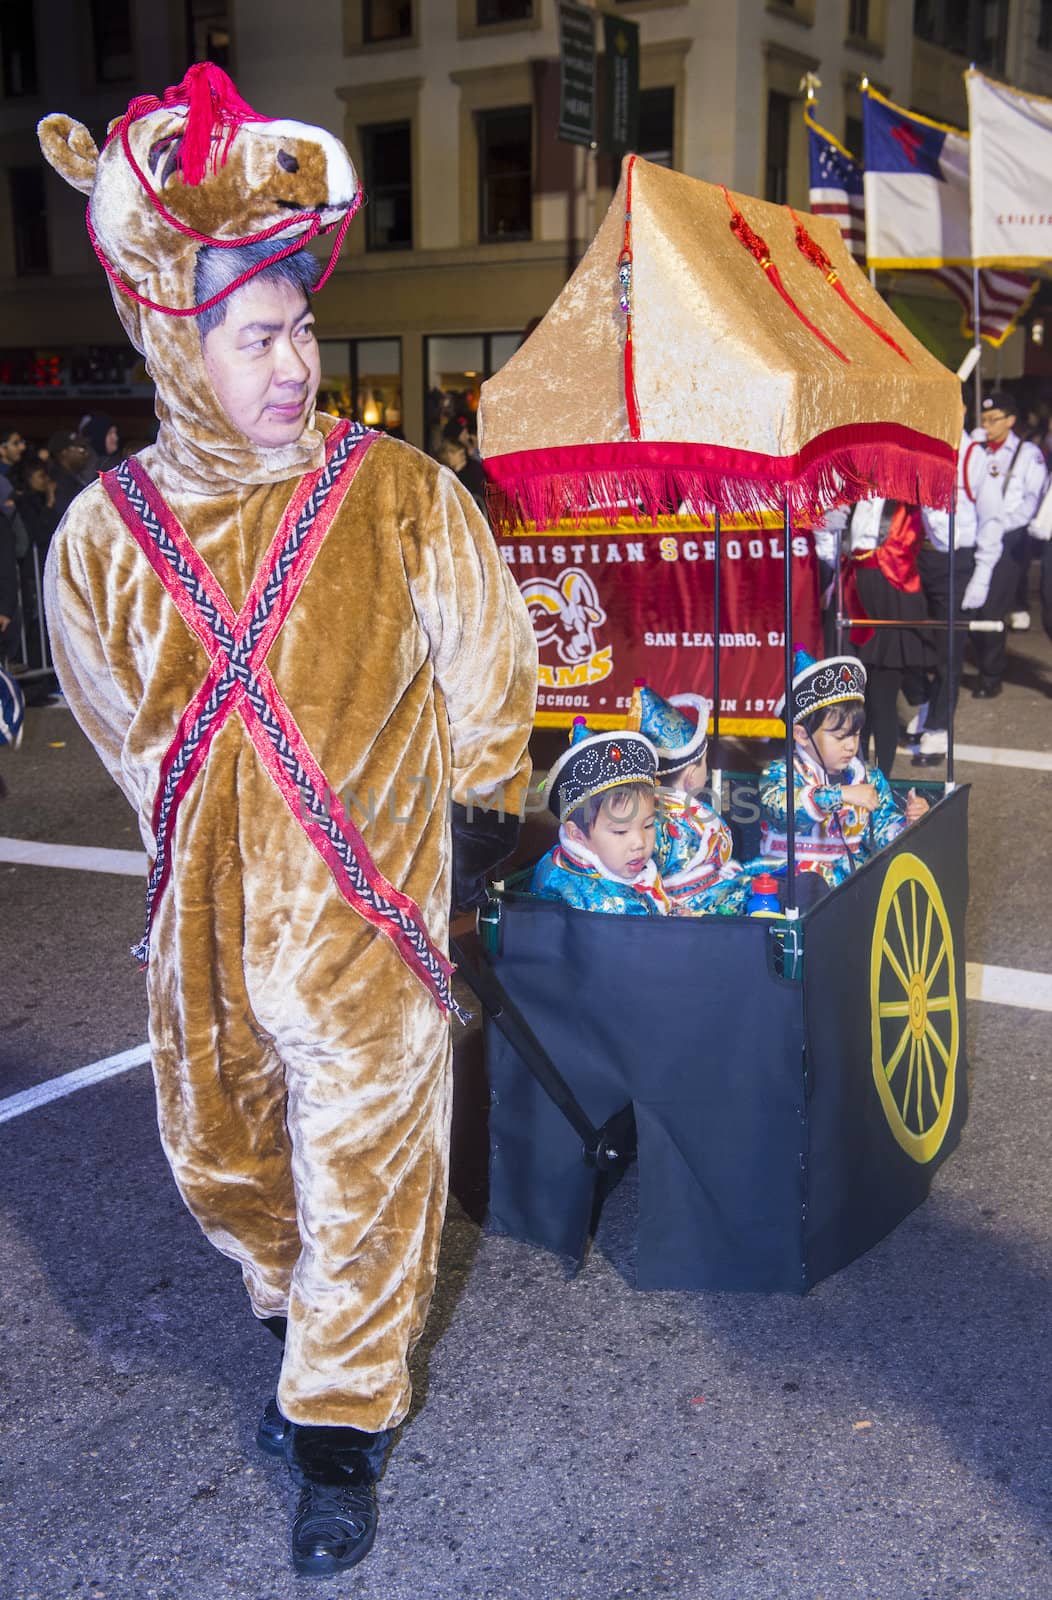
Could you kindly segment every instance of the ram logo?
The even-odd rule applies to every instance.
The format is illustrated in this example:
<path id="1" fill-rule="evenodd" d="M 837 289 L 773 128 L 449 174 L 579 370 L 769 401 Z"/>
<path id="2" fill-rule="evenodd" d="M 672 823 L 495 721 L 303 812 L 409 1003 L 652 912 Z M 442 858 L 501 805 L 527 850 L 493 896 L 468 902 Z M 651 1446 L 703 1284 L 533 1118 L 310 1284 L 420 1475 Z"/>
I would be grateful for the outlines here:
<path id="1" fill-rule="evenodd" d="M 582 570 L 571 568 L 565 571 L 557 583 L 537 577 L 523 584 L 520 589 L 531 616 L 539 650 L 553 643 L 560 661 L 572 667 L 587 663 L 597 652 L 596 632 L 607 620 L 592 579 Z"/>

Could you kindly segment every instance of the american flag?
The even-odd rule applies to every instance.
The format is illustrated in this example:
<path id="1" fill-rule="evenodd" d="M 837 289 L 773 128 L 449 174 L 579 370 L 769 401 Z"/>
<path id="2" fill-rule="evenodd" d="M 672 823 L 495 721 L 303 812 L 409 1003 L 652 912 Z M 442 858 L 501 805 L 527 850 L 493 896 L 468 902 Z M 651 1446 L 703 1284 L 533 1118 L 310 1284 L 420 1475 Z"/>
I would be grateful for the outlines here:
<path id="1" fill-rule="evenodd" d="M 1002 344 L 1028 306 L 1040 283 L 1028 273 L 985 268 L 979 271 L 979 335 L 995 346 Z M 935 271 L 933 275 L 945 285 L 961 303 L 963 311 L 962 330 L 968 337 L 974 337 L 973 320 L 974 301 L 972 271 L 966 267 L 947 267 Z"/>
<path id="2" fill-rule="evenodd" d="M 831 135 L 812 120 L 809 110 L 804 110 L 809 140 L 810 178 L 809 207 L 814 214 L 831 216 L 837 221 L 849 252 L 862 266 L 866 259 L 863 183 L 863 168 Z M 1028 273 L 986 268 L 979 272 L 980 336 L 995 346 L 1004 342 L 1034 295 L 1039 283 Z M 932 274 L 953 293 L 963 308 L 962 333 L 973 338 L 973 288 L 971 268 L 961 266 L 934 270 Z"/>
<path id="3" fill-rule="evenodd" d="M 810 175 L 809 208 L 816 215 L 832 217 L 838 224 L 849 253 L 862 265 L 865 261 L 865 221 L 862 166 L 829 134 L 811 119 L 809 112 L 804 112 L 808 131 Z"/>

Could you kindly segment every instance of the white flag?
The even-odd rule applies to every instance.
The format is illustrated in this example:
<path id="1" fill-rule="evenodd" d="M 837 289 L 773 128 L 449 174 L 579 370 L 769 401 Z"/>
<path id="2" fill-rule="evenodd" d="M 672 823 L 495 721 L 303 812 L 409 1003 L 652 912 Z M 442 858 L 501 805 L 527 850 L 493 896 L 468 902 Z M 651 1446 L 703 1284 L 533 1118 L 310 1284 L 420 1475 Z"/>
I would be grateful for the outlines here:
<path id="1" fill-rule="evenodd" d="M 1052 259 L 1052 192 L 1048 183 L 1052 165 L 1052 100 L 1019 92 L 971 70 L 966 75 L 971 131 L 971 233 L 973 254 L 976 264 L 1007 267 L 1039 266 Z"/>

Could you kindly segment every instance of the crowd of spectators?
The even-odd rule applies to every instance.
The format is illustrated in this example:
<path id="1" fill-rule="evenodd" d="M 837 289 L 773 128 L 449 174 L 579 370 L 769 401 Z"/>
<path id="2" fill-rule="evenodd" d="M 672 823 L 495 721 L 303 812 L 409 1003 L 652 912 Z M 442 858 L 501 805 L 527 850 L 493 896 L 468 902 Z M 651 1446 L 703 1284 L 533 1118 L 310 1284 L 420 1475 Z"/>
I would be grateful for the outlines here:
<path id="1" fill-rule="evenodd" d="M 57 430 L 42 444 L 30 438 L 27 431 L 11 426 L 0 428 L 0 665 L 23 679 L 27 704 L 44 703 L 55 691 L 42 599 L 42 574 L 50 540 L 74 497 L 101 473 L 123 458 L 122 442 L 118 426 L 104 413 L 84 416 L 77 429 Z"/>

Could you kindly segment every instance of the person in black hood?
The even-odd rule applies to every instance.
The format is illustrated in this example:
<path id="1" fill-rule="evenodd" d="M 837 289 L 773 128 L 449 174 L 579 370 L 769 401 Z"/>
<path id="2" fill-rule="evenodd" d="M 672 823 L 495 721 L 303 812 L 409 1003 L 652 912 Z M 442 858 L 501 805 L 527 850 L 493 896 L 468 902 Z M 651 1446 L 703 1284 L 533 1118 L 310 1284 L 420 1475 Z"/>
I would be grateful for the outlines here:
<path id="1" fill-rule="evenodd" d="M 81 419 L 79 431 L 89 442 L 93 455 L 92 469 L 96 476 L 118 464 L 121 458 L 121 438 L 119 428 L 110 416 L 104 413 L 87 414 Z"/>

